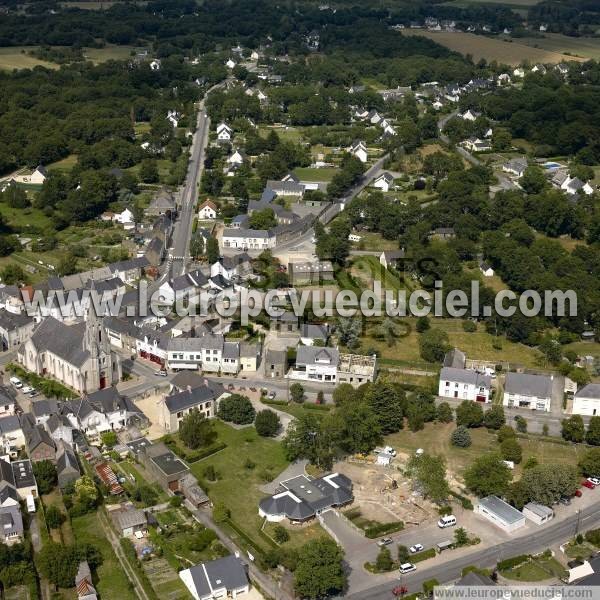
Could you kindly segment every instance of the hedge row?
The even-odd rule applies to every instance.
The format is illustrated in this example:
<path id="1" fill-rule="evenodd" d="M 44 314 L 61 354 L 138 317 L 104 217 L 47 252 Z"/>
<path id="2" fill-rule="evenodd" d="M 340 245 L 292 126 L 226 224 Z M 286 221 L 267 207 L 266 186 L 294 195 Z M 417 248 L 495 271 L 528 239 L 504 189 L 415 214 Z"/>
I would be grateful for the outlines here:
<path id="1" fill-rule="evenodd" d="M 436 556 L 435 548 L 429 548 L 431 549 L 424 550 L 420 552 L 411 555 L 410 561 L 413 563 L 421 562 L 422 561 Z"/>
<path id="2" fill-rule="evenodd" d="M 523 555 L 518 555 L 504 560 L 497 563 L 497 569 L 500 571 L 511 569 L 518 566 L 522 564 L 530 559 L 530 555 L 525 554 Z"/>
<path id="3" fill-rule="evenodd" d="M 463 509 L 469 510 L 473 510 L 475 508 L 474 507 L 471 501 L 468 497 L 462 496 L 462 495 L 452 491 L 450 491 L 450 494 L 459 501 Z"/>
<path id="4" fill-rule="evenodd" d="M 193 463 L 212 455 L 222 450 L 227 447 L 227 444 L 223 442 L 219 442 L 206 448 L 193 451 L 187 451 L 173 439 L 166 436 L 162 440 L 166 446 L 182 459 L 189 463 Z"/>
<path id="5" fill-rule="evenodd" d="M 379 536 L 400 531 L 404 528 L 404 524 L 401 520 L 396 522 L 386 523 L 382 523 L 374 525 L 368 527 L 364 530 L 366 538 L 373 539 L 379 537 Z"/>

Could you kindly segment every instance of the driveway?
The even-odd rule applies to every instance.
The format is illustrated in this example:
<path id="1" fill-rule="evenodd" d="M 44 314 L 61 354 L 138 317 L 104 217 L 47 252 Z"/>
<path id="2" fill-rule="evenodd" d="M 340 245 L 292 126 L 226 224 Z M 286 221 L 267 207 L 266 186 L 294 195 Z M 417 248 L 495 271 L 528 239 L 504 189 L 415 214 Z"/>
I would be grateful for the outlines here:
<path id="1" fill-rule="evenodd" d="M 280 482 L 305 474 L 305 469 L 308 462 L 307 460 L 299 460 L 291 464 L 271 482 L 264 485 L 260 486 L 260 490 L 266 494 L 274 494 L 279 485 Z"/>

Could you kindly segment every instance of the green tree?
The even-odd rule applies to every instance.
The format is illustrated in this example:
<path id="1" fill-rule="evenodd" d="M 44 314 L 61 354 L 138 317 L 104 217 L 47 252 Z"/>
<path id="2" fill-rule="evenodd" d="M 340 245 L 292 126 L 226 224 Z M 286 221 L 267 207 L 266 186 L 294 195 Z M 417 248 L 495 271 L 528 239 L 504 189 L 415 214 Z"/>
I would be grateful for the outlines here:
<path id="1" fill-rule="evenodd" d="M 405 545 L 398 544 L 397 552 L 398 562 L 401 564 L 408 562 L 410 557 L 409 550 Z"/>
<path id="2" fill-rule="evenodd" d="M 380 549 L 376 558 L 375 566 L 378 572 L 387 572 L 392 570 L 394 565 L 392 557 L 389 549 L 385 546 Z"/>
<path id="3" fill-rule="evenodd" d="M 567 419 L 563 419 L 561 423 L 561 434 L 564 440 L 578 443 L 583 442 L 585 435 L 585 428 L 583 420 L 580 415 L 573 415 Z"/>
<path id="4" fill-rule="evenodd" d="M 381 431 L 384 435 L 397 432 L 402 429 L 404 414 L 406 406 L 406 397 L 405 392 L 391 382 L 382 380 L 376 382 L 369 386 L 364 396 L 365 400 L 372 410 L 378 420 Z"/>
<path id="5" fill-rule="evenodd" d="M 464 473 L 464 480 L 468 489 L 480 497 L 491 495 L 497 495 L 502 496 L 508 488 L 512 477 L 511 471 L 503 461 L 502 457 L 498 454 L 494 453 L 488 453 L 477 457 Z"/>
<path id="6" fill-rule="evenodd" d="M 514 420 L 516 424 L 517 431 L 520 433 L 526 433 L 527 431 L 527 422 L 525 418 L 520 415 L 516 415 L 518 416 L 515 416 Z"/>
<path id="7" fill-rule="evenodd" d="M 256 415 L 254 424 L 258 434 L 263 437 L 272 437 L 278 434 L 281 427 L 281 423 L 277 413 L 269 409 L 260 410 Z"/>
<path id="8" fill-rule="evenodd" d="M 435 502 L 443 502 L 449 496 L 449 488 L 446 477 L 446 464 L 445 460 L 442 456 L 425 454 L 418 455 L 414 454 L 409 460 L 407 464 L 407 472 L 424 497 L 429 498 Z"/>
<path id="9" fill-rule="evenodd" d="M 220 400 L 217 415 L 222 420 L 235 423 L 240 425 L 245 424 L 249 424 L 253 422 L 256 414 L 254 407 L 248 397 L 238 394 L 233 394 Z"/>
<path id="10" fill-rule="evenodd" d="M 596 477 L 600 476 L 600 448 L 593 448 L 586 451 L 581 457 L 578 462 L 578 466 L 583 475 L 587 476 Z"/>
<path id="11" fill-rule="evenodd" d="M 346 586 L 346 576 L 343 566 L 343 551 L 333 540 L 323 537 L 305 543 L 299 550 L 297 566 L 294 575 L 294 588 L 299 597 L 314 600 L 318 600 L 342 593 Z"/>
<path id="12" fill-rule="evenodd" d="M 340 383 L 334 390 L 332 394 L 332 398 L 335 405 L 338 406 L 347 401 L 351 402 L 352 401 L 360 399 L 360 392 L 349 383 Z"/>
<path id="13" fill-rule="evenodd" d="M 503 407 L 499 405 L 495 405 L 484 413 L 484 424 L 486 428 L 496 430 L 500 429 L 506 422 Z"/>
<path id="14" fill-rule="evenodd" d="M 182 419 L 179 426 L 179 434 L 180 438 L 187 447 L 191 449 L 196 449 L 210 445 L 216 438 L 216 434 L 212 423 L 201 413 L 197 409 L 193 409 L 186 415 Z"/>
<path id="15" fill-rule="evenodd" d="M 220 254 L 218 240 L 212 236 L 207 239 L 206 245 L 206 255 L 208 263 L 211 265 L 215 263 L 219 260 Z"/>
<path id="16" fill-rule="evenodd" d="M 332 419 L 339 418 L 338 441 L 341 448 L 347 452 L 354 453 L 369 454 L 382 440 L 381 420 L 370 404 L 364 401 L 354 403 L 346 403 L 339 407 Z"/>
<path id="17" fill-rule="evenodd" d="M 454 530 L 455 544 L 458 548 L 459 547 L 465 546 L 469 544 L 469 538 L 467 532 L 464 528 L 460 527 Z"/>
<path id="18" fill-rule="evenodd" d="M 438 405 L 437 414 L 437 420 L 442 423 L 449 423 L 453 421 L 453 412 L 448 402 L 442 402 Z"/>
<path id="19" fill-rule="evenodd" d="M 521 481 L 527 490 L 531 500 L 550 507 L 562 497 L 572 497 L 579 485 L 579 479 L 577 470 L 574 466 L 565 464 L 540 464 L 530 469 L 524 470 Z"/>
<path id="20" fill-rule="evenodd" d="M 502 442 L 500 446 L 500 450 L 502 455 L 505 460 L 514 462 L 515 464 L 519 464 L 522 459 L 522 449 L 516 438 L 507 438 Z"/>
<path id="21" fill-rule="evenodd" d="M 463 400 L 460 405 L 456 409 L 456 422 L 457 426 L 464 426 L 468 428 L 476 428 L 481 426 L 484 420 L 484 415 L 482 407 L 479 403 L 468 400 Z"/>
<path id="22" fill-rule="evenodd" d="M 272 208 L 265 208 L 265 209 L 253 211 L 248 220 L 249 228 L 259 230 L 267 230 L 277 226 L 277 220 L 274 212 Z"/>
<path id="23" fill-rule="evenodd" d="M 56 487 L 58 480 L 56 467 L 50 460 L 42 460 L 40 461 L 33 462 L 33 472 L 37 483 L 39 494 L 48 494 Z"/>
<path id="24" fill-rule="evenodd" d="M 140 180 L 145 183 L 157 183 L 159 180 L 159 176 L 158 167 L 156 161 L 151 159 L 145 159 L 140 163 L 139 176 Z"/>
<path id="25" fill-rule="evenodd" d="M 506 493 L 506 500 L 516 508 L 522 511 L 523 506 L 530 501 L 529 491 L 527 486 L 520 480 L 519 480 L 510 484 L 510 485 Z"/>
<path id="26" fill-rule="evenodd" d="M 284 527 L 280 525 L 276 525 L 273 529 L 273 538 L 278 544 L 282 544 L 286 542 L 291 538 L 288 532 Z"/>
<path id="27" fill-rule="evenodd" d="M 538 194 L 544 190 L 548 184 L 544 171 L 539 166 L 528 166 L 519 181 L 519 183 L 524 191 L 529 194 Z"/>
<path id="28" fill-rule="evenodd" d="M 436 363 L 442 362 L 445 355 L 451 348 L 448 339 L 448 334 L 444 331 L 440 329 L 430 329 L 419 335 L 419 342 L 420 354 L 423 359 L 429 362 Z"/>
<path id="29" fill-rule="evenodd" d="M 452 445 L 459 447 L 464 448 L 471 446 L 472 442 L 470 433 L 468 429 L 463 426 L 459 426 L 452 432 L 451 437 L 451 441 Z"/>
<path id="30" fill-rule="evenodd" d="M 297 383 L 291 384 L 289 389 L 291 398 L 293 402 L 300 403 L 304 402 L 304 388 L 301 384 Z"/>
<path id="31" fill-rule="evenodd" d="M 508 425 L 503 425 L 498 431 L 497 436 L 498 442 L 502 443 L 505 439 L 510 438 L 516 438 L 516 433 L 514 429 Z"/>
<path id="32" fill-rule="evenodd" d="M 66 518 L 65 514 L 54 504 L 46 507 L 45 516 L 46 523 L 50 529 L 59 529 L 61 525 L 65 522 Z"/>
<path id="33" fill-rule="evenodd" d="M 117 435 L 115 431 L 110 430 L 102 433 L 100 437 L 103 445 L 109 448 L 113 447 L 117 444 L 118 440 Z"/>
<path id="34" fill-rule="evenodd" d="M 592 416 L 590 419 L 585 437 L 586 442 L 590 445 L 596 446 L 600 446 L 600 416 Z"/>
<path id="35" fill-rule="evenodd" d="M 431 328 L 430 319 L 426 316 L 422 316 L 417 318 L 416 324 L 415 328 L 418 333 L 422 333 L 430 329 Z"/>

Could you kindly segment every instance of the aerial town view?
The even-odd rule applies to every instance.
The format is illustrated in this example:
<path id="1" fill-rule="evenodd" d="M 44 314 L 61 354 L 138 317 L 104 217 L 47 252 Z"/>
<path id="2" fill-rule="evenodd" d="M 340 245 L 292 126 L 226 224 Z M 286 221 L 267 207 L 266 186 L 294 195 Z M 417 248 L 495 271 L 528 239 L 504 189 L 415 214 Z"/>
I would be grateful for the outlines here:
<path id="1" fill-rule="evenodd" d="M 0 0 L 0 600 L 333 600 L 582 598 L 600 600 L 600 1 L 582 0 Z"/>

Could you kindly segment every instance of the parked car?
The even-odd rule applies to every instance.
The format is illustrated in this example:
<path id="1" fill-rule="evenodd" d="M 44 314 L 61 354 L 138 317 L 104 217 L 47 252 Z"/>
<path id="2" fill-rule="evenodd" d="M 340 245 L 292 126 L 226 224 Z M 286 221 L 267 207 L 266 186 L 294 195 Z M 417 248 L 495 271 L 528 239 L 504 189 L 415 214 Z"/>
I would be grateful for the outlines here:
<path id="1" fill-rule="evenodd" d="M 275 399 L 276 395 L 276 393 L 272 391 L 268 394 L 268 398 L 272 400 Z"/>
<path id="2" fill-rule="evenodd" d="M 406 574 L 417 570 L 414 564 L 410 563 L 405 563 L 400 565 L 399 570 L 400 574 Z"/>
<path id="3" fill-rule="evenodd" d="M 582 485 L 585 487 L 589 489 L 595 489 L 596 485 L 594 483 L 587 479 L 586 479 L 582 481 Z"/>
<path id="4" fill-rule="evenodd" d="M 393 540 L 390 538 L 382 538 L 377 542 L 378 546 L 383 547 L 389 545 L 393 543 Z"/>
<path id="5" fill-rule="evenodd" d="M 167 371 L 165 370 L 159 370 L 155 372 L 155 376 L 164 377 L 168 376 L 167 375 Z"/>
<path id="6" fill-rule="evenodd" d="M 588 477 L 587 480 L 594 484 L 596 486 L 600 485 L 600 478 L 594 477 Z"/>
<path id="7" fill-rule="evenodd" d="M 415 554 L 413 553 L 421 552 L 424 548 L 422 544 L 418 543 L 409 548 L 409 552 Z"/>
<path id="8" fill-rule="evenodd" d="M 442 528 L 451 527 L 455 525 L 456 525 L 456 517 L 453 515 L 447 515 L 441 517 L 438 522 L 438 527 Z"/>
<path id="9" fill-rule="evenodd" d="M 25 394 L 30 394 L 33 390 L 34 392 L 34 388 L 30 386 L 25 386 L 20 390 Z"/>
<path id="10" fill-rule="evenodd" d="M 579 489 L 577 489 L 574 494 L 574 497 L 582 497 L 582 491 Z"/>
<path id="11" fill-rule="evenodd" d="M 12 377 L 10 378 L 10 382 L 15 388 L 19 389 L 23 387 L 23 385 L 21 381 L 16 377 Z"/>
<path id="12" fill-rule="evenodd" d="M 571 499 L 567 497 L 562 497 L 559 499 L 559 503 L 563 505 L 567 506 L 571 504 Z"/>

